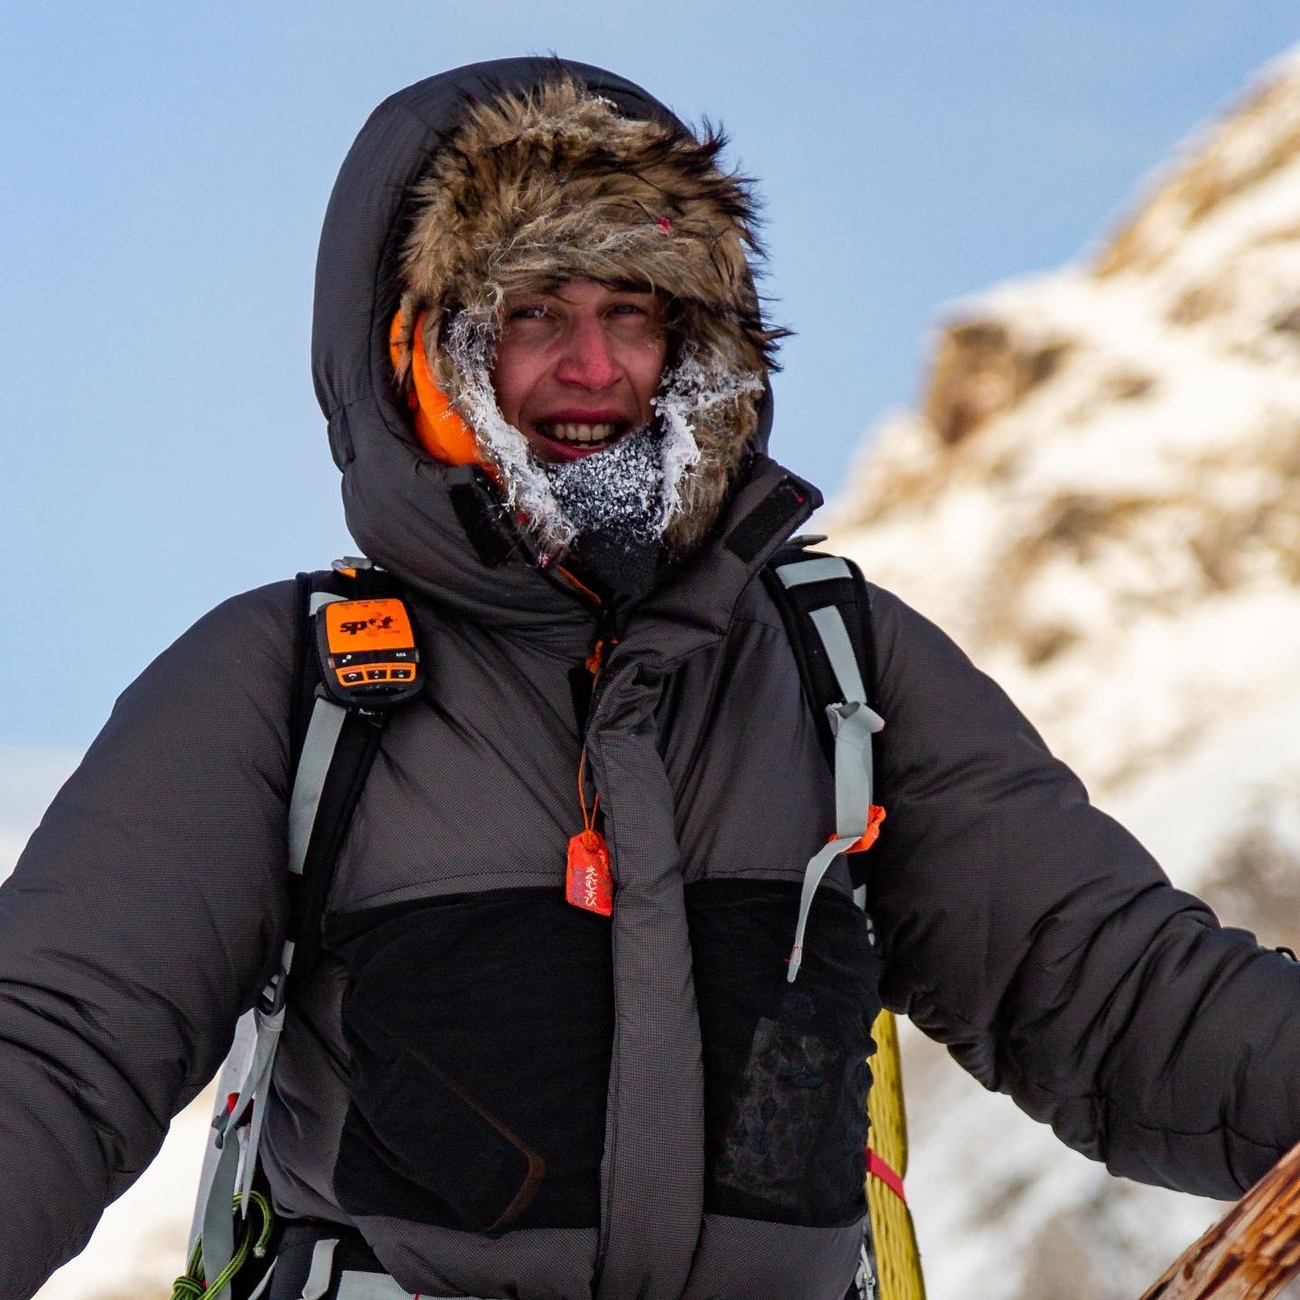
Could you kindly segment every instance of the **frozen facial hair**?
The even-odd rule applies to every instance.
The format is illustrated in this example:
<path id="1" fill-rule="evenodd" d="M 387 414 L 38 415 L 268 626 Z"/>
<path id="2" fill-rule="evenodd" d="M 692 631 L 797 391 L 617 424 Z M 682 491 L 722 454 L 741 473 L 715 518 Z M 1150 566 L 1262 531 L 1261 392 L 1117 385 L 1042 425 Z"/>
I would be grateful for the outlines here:
<path id="1" fill-rule="evenodd" d="M 663 559 L 665 534 L 678 517 L 697 509 L 692 490 L 701 454 L 695 431 L 722 407 L 762 388 L 759 372 L 730 370 L 719 360 L 689 348 L 665 377 L 660 393 L 652 401 L 657 416 L 650 425 L 626 435 L 609 448 L 560 465 L 541 461 L 526 437 L 502 417 L 491 382 L 498 328 L 495 312 L 462 310 L 451 319 L 442 348 L 460 375 L 457 409 L 472 427 L 488 459 L 496 467 L 511 506 L 526 517 L 535 541 L 548 560 L 573 549 L 597 576 L 624 594 L 642 594 L 655 580 Z"/>
<path id="2" fill-rule="evenodd" d="M 609 448 L 566 463 L 540 463 L 559 508 L 577 532 L 573 550 L 590 571 L 615 592 L 635 599 L 652 588 L 664 553 L 662 538 L 666 521 L 663 437 L 653 424 L 627 434 Z"/>
<path id="3" fill-rule="evenodd" d="M 625 540 L 628 545 L 644 545 L 660 540 L 665 522 L 663 438 L 652 424 L 622 436 L 613 446 L 570 462 L 540 463 L 559 508 L 573 526 L 578 536 L 600 529 Z"/>

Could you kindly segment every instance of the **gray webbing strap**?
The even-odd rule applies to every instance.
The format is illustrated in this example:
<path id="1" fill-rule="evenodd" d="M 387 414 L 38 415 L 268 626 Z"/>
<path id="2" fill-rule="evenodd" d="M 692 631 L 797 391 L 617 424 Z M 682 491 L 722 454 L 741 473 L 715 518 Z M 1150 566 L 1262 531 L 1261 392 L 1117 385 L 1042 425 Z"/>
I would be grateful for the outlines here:
<path id="1" fill-rule="evenodd" d="M 883 719 L 865 703 L 855 701 L 831 706 L 827 710 L 834 735 L 834 757 L 836 804 L 836 833 L 838 837 L 859 837 L 865 832 L 869 810 L 874 800 L 874 779 L 872 749 L 872 736 L 884 727 Z"/>
<path id="2" fill-rule="evenodd" d="M 254 1050 L 236 1099 L 230 1110 L 225 1126 L 227 1132 L 237 1126 L 262 1085 L 269 1076 L 274 1057 L 276 1041 L 283 1026 L 283 1006 L 278 1011 L 269 1015 L 259 1011 L 255 1013 L 256 1036 Z"/>
<path id="3" fill-rule="evenodd" d="M 249 1293 L 248 1300 L 258 1300 L 268 1292 L 274 1274 L 277 1261 L 273 1258 L 261 1280 L 253 1291 Z"/>
<path id="4" fill-rule="evenodd" d="M 416 1300 L 388 1274 L 350 1270 L 340 1272 L 337 1290 L 333 1292 L 336 1300 Z M 309 1272 L 300 1295 L 300 1300 L 321 1300 L 329 1294 L 334 1274 L 334 1258 L 339 1242 L 337 1238 L 322 1238 L 314 1244 Z M 436 1300 L 433 1296 L 422 1300 Z"/>
<path id="5" fill-rule="evenodd" d="M 302 1290 L 301 1300 L 320 1300 L 327 1295 L 332 1278 L 334 1252 L 338 1244 L 338 1238 L 324 1238 L 317 1241 L 314 1246 L 309 1273 Z"/>
<path id="6" fill-rule="evenodd" d="M 241 1216 L 247 1216 L 253 1182 L 257 1166 L 257 1157 L 266 1109 L 270 1080 L 285 1018 L 285 1009 L 282 1003 L 274 1014 L 257 1016 L 257 1042 L 253 1065 L 250 1070 L 251 1112 L 241 1183 Z M 236 1107 L 237 1115 L 243 1097 Z"/>
<path id="7" fill-rule="evenodd" d="M 317 697 L 315 701 L 296 771 L 289 810 L 289 866 L 292 873 L 301 875 L 324 784 L 347 710 L 333 702 Z M 313 618 L 324 605 L 346 598 L 327 592 L 312 592 L 309 599 L 309 614 Z"/>
<path id="8" fill-rule="evenodd" d="M 794 982 L 801 966 L 803 943 L 808 916 L 815 893 L 831 863 L 853 841 L 836 839 L 826 844 L 808 863 L 805 870 L 794 942 L 788 962 L 787 982 Z"/>
<path id="9" fill-rule="evenodd" d="M 784 587 L 789 588 L 810 583 L 843 578 L 852 578 L 852 572 L 846 561 L 840 558 L 831 556 L 824 556 L 795 561 L 779 567 L 776 572 Z"/>
<path id="10" fill-rule="evenodd" d="M 298 765 L 290 801 L 289 818 L 289 869 L 295 874 L 301 875 L 324 784 L 348 709 L 318 696 L 314 704 Z"/>
<path id="11" fill-rule="evenodd" d="M 270 1080 L 285 1018 L 283 999 L 294 954 L 294 942 L 285 942 L 279 972 L 269 989 L 273 1010 L 255 1012 L 256 1037 L 253 1058 L 227 1122 L 227 1131 L 236 1127 L 248 1106 L 252 1107 L 240 1183 L 241 1214 L 246 1215 L 255 1174 Z M 329 701 L 317 697 L 304 743 L 290 799 L 290 870 L 301 875 L 324 784 L 331 765 L 347 710 Z"/>
<path id="12" fill-rule="evenodd" d="M 229 1263 L 234 1251 L 233 1201 L 238 1182 L 241 1218 L 247 1216 L 265 1115 L 269 1086 L 285 1017 L 283 998 L 294 953 L 292 940 L 285 942 L 277 975 L 262 997 L 269 1000 L 270 1010 L 255 1009 L 253 1051 L 232 1106 L 216 1120 L 214 1142 L 220 1151 L 202 1211 L 204 1277 L 214 1279 Z M 332 702 L 316 698 L 290 796 L 289 823 L 289 869 L 301 876 L 324 785 L 348 710 Z M 331 600 L 342 599 L 327 593 L 312 593 L 312 613 Z M 247 1134 L 241 1140 L 238 1126 L 251 1105 Z"/>
<path id="13" fill-rule="evenodd" d="M 204 1219 L 209 1203 L 209 1195 L 224 1146 L 222 1141 L 227 1110 L 226 1099 L 233 1093 L 237 1093 L 247 1072 L 247 1063 L 252 1057 L 255 1036 L 254 1011 L 250 1009 L 236 1023 L 233 1042 L 217 1077 L 215 1092 L 217 1097 L 201 1168 L 187 1255 L 201 1239 L 204 1231 Z M 233 1197 L 233 1180 L 229 1191 Z"/>
<path id="14" fill-rule="evenodd" d="M 805 869 L 794 942 L 788 964 L 787 982 L 795 981 L 800 967 L 808 917 L 815 894 L 832 862 L 865 833 L 874 796 L 872 736 L 884 727 L 884 720 L 868 706 L 858 660 L 838 606 L 830 605 L 809 612 L 844 700 L 828 706 L 827 712 L 834 738 L 833 764 L 835 780 L 836 837 L 815 854 Z M 846 562 L 834 557 L 822 557 L 784 566 L 777 571 L 786 587 L 852 575 Z"/>
<path id="15" fill-rule="evenodd" d="M 833 605 L 810 611 L 809 616 L 818 633 L 845 702 L 866 702 L 866 693 L 854 649 L 839 609 Z"/>
<path id="16" fill-rule="evenodd" d="M 829 706 L 828 713 L 835 736 L 834 764 L 836 789 L 836 837 L 815 854 L 805 869 L 794 943 L 788 964 L 787 981 L 794 982 L 801 964 L 803 944 L 808 917 L 814 896 L 832 862 L 864 834 L 873 797 L 873 775 L 871 753 L 872 735 L 883 727 L 883 720 L 863 702 L 854 702 Z"/>
<path id="17" fill-rule="evenodd" d="M 309 614 L 313 617 L 324 605 L 337 601 L 346 601 L 347 597 L 325 591 L 310 592 L 309 601 Z"/>
<path id="18" fill-rule="evenodd" d="M 202 1217 L 202 1258 L 205 1278 L 216 1278 L 225 1268 L 233 1257 L 234 1249 L 233 1199 L 239 1164 L 239 1138 L 227 1129 L 218 1139 L 221 1143 L 220 1152 L 208 1190 Z"/>
<path id="19" fill-rule="evenodd" d="M 340 1272 L 338 1286 L 333 1293 L 335 1300 L 442 1300 L 442 1298 L 421 1294 L 417 1297 L 404 1289 L 388 1274 L 344 1269 Z M 321 1300 L 329 1294 L 334 1274 L 334 1260 L 339 1241 L 335 1238 L 322 1238 L 314 1244 L 309 1272 L 300 1294 L 300 1300 Z"/>
<path id="20" fill-rule="evenodd" d="M 420 1293 L 420 1297 L 413 1297 L 388 1275 L 345 1270 L 341 1274 L 336 1300 L 438 1300 L 438 1298 Z"/>
<path id="21" fill-rule="evenodd" d="M 240 1218 L 247 1218 L 269 1082 L 284 1021 L 284 1006 L 273 1014 L 255 1013 L 255 1037 L 253 1053 L 235 1101 L 224 1118 L 217 1121 L 215 1140 L 220 1149 L 203 1212 L 202 1244 L 204 1275 L 209 1281 L 216 1278 L 234 1256 L 233 1204 L 237 1181 L 241 1195 Z M 247 1137 L 242 1139 L 237 1126 L 251 1104 L 252 1112 Z"/>

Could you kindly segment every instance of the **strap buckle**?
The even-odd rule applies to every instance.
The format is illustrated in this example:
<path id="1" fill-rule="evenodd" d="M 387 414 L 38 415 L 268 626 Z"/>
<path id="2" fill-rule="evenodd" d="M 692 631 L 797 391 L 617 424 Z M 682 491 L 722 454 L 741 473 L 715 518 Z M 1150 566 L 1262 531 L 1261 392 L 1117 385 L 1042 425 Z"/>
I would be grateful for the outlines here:
<path id="1" fill-rule="evenodd" d="M 274 974 L 260 993 L 256 1004 L 258 1012 L 267 1017 L 272 1017 L 279 1013 L 285 1006 L 288 977 L 288 971 L 282 968 Z"/>

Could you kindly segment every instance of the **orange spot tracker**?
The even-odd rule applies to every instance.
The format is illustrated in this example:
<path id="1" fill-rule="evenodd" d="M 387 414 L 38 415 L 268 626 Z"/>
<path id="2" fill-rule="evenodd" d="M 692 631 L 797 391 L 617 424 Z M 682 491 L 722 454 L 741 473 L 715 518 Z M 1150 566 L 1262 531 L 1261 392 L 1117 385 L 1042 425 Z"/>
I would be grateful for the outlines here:
<path id="1" fill-rule="evenodd" d="M 566 881 L 566 899 L 571 905 L 605 916 L 612 915 L 613 882 L 608 849 L 603 836 L 593 829 L 587 829 L 571 837 L 568 846 Z"/>
<path id="2" fill-rule="evenodd" d="M 404 601 L 394 598 L 331 601 L 322 606 L 317 616 L 317 632 L 324 682 L 331 696 L 346 706 L 382 695 L 390 702 L 413 695 L 419 690 L 418 671 L 419 656 L 410 619 Z"/>
<path id="3" fill-rule="evenodd" d="M 414 647 L 414 637 L 405 605 L 398 599 L 374 599 L 330 602 L 324 606 L 328 644 L 331 655 L 394 649 L 410 649 Z"/>

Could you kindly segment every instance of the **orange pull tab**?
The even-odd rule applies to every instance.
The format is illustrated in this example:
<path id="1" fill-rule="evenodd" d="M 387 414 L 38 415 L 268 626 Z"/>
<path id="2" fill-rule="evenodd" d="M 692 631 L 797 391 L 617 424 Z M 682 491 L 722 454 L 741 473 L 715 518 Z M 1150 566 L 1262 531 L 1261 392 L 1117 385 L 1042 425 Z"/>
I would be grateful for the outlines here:
<path id="1" fill-rule="evenodd" d="M 872 804 L 869 808 L 867 823 L 864 832 L 861 837 L 850 846 L 842 851 L 846 854 L 860 852 L 867 850 L 876 842 L 880 831 L 880 827 L 886 816 L 885 808 Z"/>
<path id="2" fill-rule="evenodd" d="M 606 916 L 612 915 L 613 883 L 608 850 L 604 837 L 593 829 L 587 829 L 571 837 L 568 846 L 566 884 L 566 899 L 571 905 Z"/>

